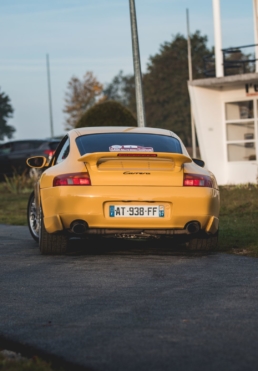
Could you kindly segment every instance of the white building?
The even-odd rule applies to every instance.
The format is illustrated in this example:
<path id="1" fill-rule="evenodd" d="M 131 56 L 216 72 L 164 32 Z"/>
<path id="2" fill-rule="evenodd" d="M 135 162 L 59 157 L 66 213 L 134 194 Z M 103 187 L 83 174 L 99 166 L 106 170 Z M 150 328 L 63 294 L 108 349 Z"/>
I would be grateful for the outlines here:
<path id="1" fill-rule="evenodd" d="M 223 56 L 221 42 L 220 17 L 219 0 L 213 0 L 215 33 L 215 49 L 216 77 L 190 81 L 188 83 L 189 92 L 199 145 L 200 149 L 201 157 L 205 162 L 207 166 L 215 175 L 220 185 L 230 184 L 251 183 L 257 183 L 258 171 L 258 65 L 256 61 L 256 73 L 244 73 L 224 77 L 225 65 L 223 65 Z M 258 0 L 253 0 L 254 6 L 254 17 L 255 43 L 258 44 L 258 23 L 257 18 Z M 256 48 L 256 59 L 258 59 L 257 46 Z"/>

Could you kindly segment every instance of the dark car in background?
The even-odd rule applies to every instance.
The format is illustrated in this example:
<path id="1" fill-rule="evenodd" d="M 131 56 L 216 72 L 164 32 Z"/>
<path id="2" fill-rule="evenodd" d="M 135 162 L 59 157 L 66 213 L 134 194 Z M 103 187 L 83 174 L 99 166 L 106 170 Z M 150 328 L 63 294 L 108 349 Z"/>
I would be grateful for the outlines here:
<path id="1" fill-rule="evenodd" d="M 61 139 L 30 139 L 26 140 L 16 140 L 10 141 L 0 144 L 0 176 L 2 179 L 5 173 L 8 177 L 12 175 L 14 171 L 21 173 L 28 168 L 26 161 L 28 157 L 39 156 L 45 156 L 49 162 L 50 158 L 51 159 Z"/>

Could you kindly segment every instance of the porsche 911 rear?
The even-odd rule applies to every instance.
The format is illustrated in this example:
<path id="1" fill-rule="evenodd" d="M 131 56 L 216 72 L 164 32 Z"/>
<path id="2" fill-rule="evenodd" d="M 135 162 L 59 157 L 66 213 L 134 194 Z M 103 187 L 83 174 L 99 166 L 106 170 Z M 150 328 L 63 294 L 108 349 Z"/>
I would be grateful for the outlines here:
<path id="1" fill-rule="evenodd" d="M 218 229 L 219 199 L 219 193 L 215 178 L 211 173 L 195 164 L 182 148 L 178 139 L 172 137 L 152 135 L 153 138 L 142 138 L 143 134 L 138 134 L 134 137 L 124 134 L 109 136 L 105 133 L 97 136 L 90 135 L 78 136 L 73 144 L 70 137 L 70 154 L 64 162 L 51 168 L 43 174 L 41 181 L 41 200 L 44 217 L 44 226 L 48 234 L 64 231 L 77 235 L 130 236 L 144 237 L 175 236 L 183 235 L 190 237 L 188 241 L 196 241 L 198 246 L 214 247 Z M 97 152 L 93 151 L 91 147 L 92 143 Z M 166 151 L 169 147 L 170 152 Z"/>

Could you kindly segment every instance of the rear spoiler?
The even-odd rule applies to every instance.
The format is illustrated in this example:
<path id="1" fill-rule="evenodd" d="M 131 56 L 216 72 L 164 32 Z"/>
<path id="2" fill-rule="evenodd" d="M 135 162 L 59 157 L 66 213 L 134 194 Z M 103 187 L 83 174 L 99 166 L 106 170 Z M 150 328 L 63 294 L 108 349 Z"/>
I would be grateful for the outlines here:
<path id="1" fill-rule="evenodd" d="M 87 163 L 91 166 L 96 166 L 99 161 L 103 159 L 123 160 L 130 159 L 134 159 L 138 158 L 140 160 L 147 159 L 145 160 L 164 159 L 170 160 L 175 163 L 175 167 L 181 168 L 184 163 L 191 163 L 192 159 L 188 156 L 182 154 L 162 152 L 96 152 L 94 153 L 86 154 L 80 157 L 78 160 L 79 161 Z"/>

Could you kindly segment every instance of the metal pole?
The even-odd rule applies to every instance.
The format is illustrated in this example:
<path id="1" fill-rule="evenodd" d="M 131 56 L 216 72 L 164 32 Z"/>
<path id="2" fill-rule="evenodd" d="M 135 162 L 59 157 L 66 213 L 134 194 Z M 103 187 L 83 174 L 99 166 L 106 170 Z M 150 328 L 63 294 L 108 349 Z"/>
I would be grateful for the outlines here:
<path id="1" fill-rule="evenodd" d="M 187 8 L 186 12 L 187 20 L 187 25 L 188 45 L 188 63 L 189 77 L 189 81 L 192 81 L 192 66 L 191 47 L 190 31 L 189 20 L 189 13 Z M 190 109 L 191 121 L 191 125 L 192 145 L 192 157 L 195 158 L 197 157 L 196 150 L 196 135 L 195 128 L 194 119 L 193 115 L 191 101 L 190 103 Z"/>
<path id="2" fill-rule="evenodd" d="M 256 44 L 255 51 L 256 66 L 255 71 L 257 74 L 258 70 L 258 45 L 257 47 L 258 41 L 258 0 L 253 0 L 253 4 L 254 18 L 254 28 L 255 44 Z"/>
<path id="3" fill-rule="evenodd" d="M 213 0 L 213 6 L 214 26 L 214 30 L 215 48 L 215 52 L 216 72 L 216 77 L 222 77 L 224 76 L 224 72 L 222 46 L 221 24 L 220 7 L 220 0 Z"/>
<path id="4" fill-rule="evenodd" d="M 142 80 L 141 67 L 140 60 L 140 56 L 138 36 L 137 25 L 136 12 L 134 0 L 129 0 L 130 8 L 131 27 L 132 39 L 133 60 L 134 64 L 135 83 L 136 97 L 137 118 L 137 122 L 139 127 L 145 127 L 146 125 L 145 113 Z"/>
<path id="5" fill-rule="evenodd" d="M 49 55 L 47 53 L 46 56 L 46 60 L 47 70 L 48 88 L 49 106 L 50 121 L 50 125 L 51 137 L 52 138 L 54 137 L 53 124 L 52 106 L 51 90 L 50 73 L 49 59 Z"/>

